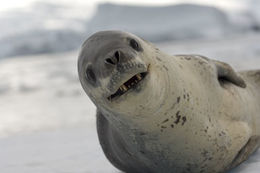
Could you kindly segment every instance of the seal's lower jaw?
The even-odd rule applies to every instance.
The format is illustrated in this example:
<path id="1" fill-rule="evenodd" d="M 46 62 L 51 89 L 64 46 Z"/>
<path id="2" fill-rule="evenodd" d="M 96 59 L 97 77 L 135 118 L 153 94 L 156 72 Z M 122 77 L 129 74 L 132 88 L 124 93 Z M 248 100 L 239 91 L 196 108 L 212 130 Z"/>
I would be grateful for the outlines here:
<path id="1" fill-rule="evenodd" d="M 148 72 L 141 72 L 143 73 L 139 73 L 135 75 L 127 81 L 120 86 L 119 88 L 114 94 L 110 95 L 107 99 L 110 101 L 112 101 L 116 99 L 117 98 L 118 98 L 123 95 L 130 90 L 136 88 L 141 81 L 147 76 Z"/>

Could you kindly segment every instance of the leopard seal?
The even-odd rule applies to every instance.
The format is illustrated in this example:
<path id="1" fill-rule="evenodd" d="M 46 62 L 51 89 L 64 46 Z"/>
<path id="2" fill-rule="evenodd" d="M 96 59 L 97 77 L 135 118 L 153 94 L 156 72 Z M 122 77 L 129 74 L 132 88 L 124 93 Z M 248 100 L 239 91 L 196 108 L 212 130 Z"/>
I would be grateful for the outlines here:
<path id="1" fill-rule="evenodd" d="M 255 70 L 239 72 L 235 72 L 230 65 L 198 55 L 167 55 L 150 43 L 130 33 L 119 31 L 101 31 L 92 35 L 83 43 L 78 60 L 78 73 L 81 84 L 86 93 L 97 107 L 97 130 L 100 143 L 106 157 L 114 166 L 124 172 L 131 173 L 173 173 L 216 173 L 225 172 L 237 166 L 249 157 L 260 146 L 260 70 Z"/>

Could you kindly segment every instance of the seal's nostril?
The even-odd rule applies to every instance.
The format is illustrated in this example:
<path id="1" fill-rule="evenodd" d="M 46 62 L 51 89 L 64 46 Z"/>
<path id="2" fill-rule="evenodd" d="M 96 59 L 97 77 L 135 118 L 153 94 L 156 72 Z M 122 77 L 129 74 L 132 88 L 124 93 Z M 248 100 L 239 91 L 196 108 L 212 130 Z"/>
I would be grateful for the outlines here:
<path id="1" fill-rule="evenodd" d="M 116 51 L 114 55 L 118 64 L 119 61 L 120 59 L 120 52 L 118 51 Z"/>
<path id="2" fill-rule="evenodd" d="M 120 59 L 120 52 L 118 51 L 117 50 L 114 54 L 114 56 L 106 59 L 105 60 L 106 63 L 111 65 L 115 65 L 119 63 Z"/>
<path id="3" fill-rule="evenodd" d="M 114 65 L 117 64 L 111 59 L 113 58 L 107 58 L 105 61 L 106 63 Z"/>

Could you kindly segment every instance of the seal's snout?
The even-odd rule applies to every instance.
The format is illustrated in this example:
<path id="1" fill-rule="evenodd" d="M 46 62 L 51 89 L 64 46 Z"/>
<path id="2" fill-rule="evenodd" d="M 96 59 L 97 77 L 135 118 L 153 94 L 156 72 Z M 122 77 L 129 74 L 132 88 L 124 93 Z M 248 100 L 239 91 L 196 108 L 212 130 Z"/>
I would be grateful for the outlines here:
<path id="1" fill-rule="evenodd" d="M 111 57 L 105 59 L 105 63 L 111 65 L 115 66 L 116 65 L 119 63 L 121 56 L 122 53 L 119 51 L 115 51 L 114 55 Z"/>
<path id="2" fill-rule="evenodd" d="M 114 68 L 123 64 L 130 63 L 128 62 L 136 58 L 136 55 L 130 52 L 127 51 L 129 50 L 117 49 L 119 50 L 114 50 L 108 53 L 105 59 L 104 58 L 104 62 L 108 68 L 114 67 Z"/>
<path id="3" fill-rule="evenodd" d="M 137 88 L 137 87 L 141 81 L 145 78 L 148 72 L 148 70 L 147 66 L 139 56 L 134 52 L 127 49 L 122 48 L 122 49 L 113 50 L 108 53 L 106 58 L 104 59 L 105 67 L 109 70 L 110 74 L 110 79 L 107 87 L 110 91 L 109 96 L 106 98 L 111 101 L 123 95 L 128 91 Z"/>

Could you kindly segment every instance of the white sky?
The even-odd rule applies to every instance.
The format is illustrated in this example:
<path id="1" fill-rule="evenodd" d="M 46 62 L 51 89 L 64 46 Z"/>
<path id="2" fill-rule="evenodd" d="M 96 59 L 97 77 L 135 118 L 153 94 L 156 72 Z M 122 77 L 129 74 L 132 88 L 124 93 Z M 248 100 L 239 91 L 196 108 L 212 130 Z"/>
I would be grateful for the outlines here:
<path id="1" fill-rule="evenodd" d="M 56 1 L 46 0 L 45 1 L 41 0 L 44 2 L 49 2 L 70 4 L 77 5 L 87 5 L 94 6 L 96 3 L 101 2 L 113 2 L 123 4 L 129 4 L 150 5 L 166 5 L 183 2 L 189 2 L 205 4 L 210 5 L 215 5 L 224 8 L 228 9 L 232 9 L 243 8 L 243 3 L 240 2 L 244 2 L 247 0 L 72 0 L 54 0 Z M 5 11 L 10 9 L 19 8 L 24 8 L 28 6 L 33 2 L 37 2 L 37 0 L 0 0 L 0 11 Z"/>

